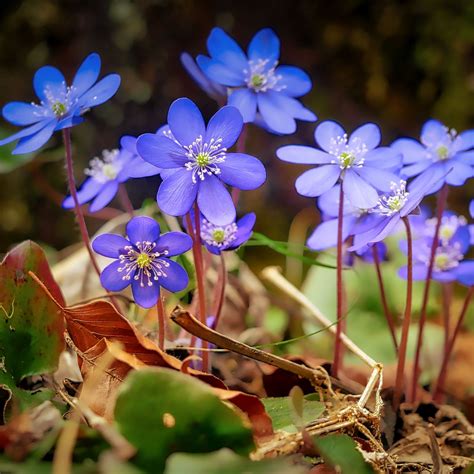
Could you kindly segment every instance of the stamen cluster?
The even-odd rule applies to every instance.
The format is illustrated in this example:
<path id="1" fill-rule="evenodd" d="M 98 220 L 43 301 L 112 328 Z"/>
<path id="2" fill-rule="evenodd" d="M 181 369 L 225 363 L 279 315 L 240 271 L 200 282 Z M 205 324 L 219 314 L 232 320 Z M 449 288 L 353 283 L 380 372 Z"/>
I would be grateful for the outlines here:
<path id="1" fill-rule="evenodd" d="M 331 138 L 331 143 L 329 153 L 337 157 L 337 159 L 330 162 L 333 164 L 337 164 L 342 170 L 354 167 L 360 168 L 363 167 L 365 161 L 364 157 L 368 150 L 367 145 L 356 138 L 353 143 L 349 145 L 348 142 L 348 137 L 346 133 L 344 135 Z"/>
<path id="2" fill-rule="evenodd" d="M 405 205 L 408 199 L 410 193 L 406 191 L 406 181 L 400 180 L 399 184 L 392 181 L 391 186 L 392 195 L 382 196 L 379 200 L 379 204 L 375 207 L 373 212 L 380 214 L 384 216 L 391 216 L 396 213 L 400 211 Z"/>
<path id="3" fill-rule="evenodd" d="M 269 90 L 273 90 L 278 92 L 286 88 L 286 86 L 282 84 L 278 84 L 283 76 L 276 74 L 276 68 L 279 61 L 275 61 L 272 66 L 269 67 L 269 59 L 259 59 L 257 60 L 248 60 L 249 68 L 243 70 L 247 86 L 257 92 L 265 92 Z"/>
<path id="4" fill-rule="evenodd" d="M 104 183 L 116 179 L 117 176 L 122 169 L 122 165 L 118 159 L 120 153 L 118 149 L 111 150 L 102 150 L 102 158 L 94 157 L 89 164 L 89 168 L 85 169 L 84 173 L 89 176 L 93 177 L 97 182 Z"/>
<path id="5" fill-rule="evenodd" d="M 225 248 L 229 246 L 236 238 L 236 233 L 238 228 L 235 222 L 232 223 L 225 226 L 217 226 L 213 224 L 206 219 L 202 218 L 201 223 L 201 237 L 206 244 L 210 245 L 215 246 L 219 248 Z"/>

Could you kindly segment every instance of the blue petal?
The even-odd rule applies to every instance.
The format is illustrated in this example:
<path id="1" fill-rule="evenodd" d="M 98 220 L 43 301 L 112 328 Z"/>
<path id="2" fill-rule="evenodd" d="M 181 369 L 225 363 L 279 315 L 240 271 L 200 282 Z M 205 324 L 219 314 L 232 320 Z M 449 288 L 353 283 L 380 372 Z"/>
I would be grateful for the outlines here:
<path id="1" fill-rule="evenodd" d="M 413 272 L 412 274 L 413 280 L 418 281 L 426 280 L 427 274 L 427 266 L 424 264 L 417 263 L 413 265 Z M 408 270 L 407 266 L 404 266 L 399 269 L 398 274 L 400 277 L 406 280 L 408 277 Z"/>
<path id="2" fill-rule="evenodd" d="M 391 187 L 392 183 L 399 183 L 399 176 L 389 171 L 368 166 L 361 166 L 363 167 L 354 169 L 354 171 L 367 182 L 380 191 L 388 192 L 391 191 Z"/>
<path id="3" fill-rule="evenodd" d="M 184 164 L 189 160 L 185 155 L 185 150 L 172 140 L 164 136 L 158 136 L 155 134 L 148 133 L 140 136 L 136 143 L 137 151 L 141 158 L 150 163 L 158 168 L 173 169 L 179 167 L 184 167 Z M 195 135 L 194 140 L 198 137 Z"/>
<path id="4" fill-rule="evenodd" d="M 32 152 L 38 149 L 44 145 L 51 137 L 55 130 L 58 121 L 54 119 L 48 123 L 39 131 L 34 134 L 20 139 L 12 154 L 16 155 L 21 154 Z"/>
<path id="5" fill-rule="evenodd" d="M 99 192 L 104 186 L 104 183 L 101 183 L 96 180 L 92 178 L 87 178 L 84 182 L 81 187 L 81 189 L 77 191 L 77 195 L 79 203 L 83 204 L 89 201 L 96 196 Z M 70 209 L 74 207 L 74 201 L 72 196 L 68 196 L 63 200 L 62 207 L 65 209 Z"/>
<path id="6" fill-rule="evenodd" d="M 136 146 L 137 138 L 137 137 L 125 135 L 121 137 L 120 142 L 120 146 L 130 152 L 130 153 L 137 154 Z"/>
<path id="7" fill-rule="evenodd" d="M 469 211 L 472 218 L 473 217 L 474 219 L 474 200 L 471 200 L 469 207 Z"/>
<path id="8" fill-rule="evenodd" d="M 31 136 L 38 132 L 52 122 L 57 123 L 57 119 L 48 118 L 44 120 L 31 126 L 20 130 L 14 134 L 1 140 L 0 141 L 0 147 L 6 144 L 22 138 Z"/>
<path id="9" fill-rule="evenodd" d="M 455 271 L 457 279 L 459 282 L 467 286 L 474 286 L 474 260 L 467 260 L 463 262 L 461 262 Z"/>
<path id="10" fill-rule="evenodd" d="M 228 105 L 238 108 L 242 116 L 245 123 L 254 122 L 257 106 L 257 94 L 251 90 L 245 88 L 240 89 L 236 89 L 232 90 L 228 98 Z"/>
<path id="11" fill-rule="evenodd" d="M 470 130 L 460 133 L 456 138 L 453 144 L 453 148 L 458 152 L 469 150 L 474 148 L 474 130 Z"/>
<path id="12" fill-rule="evenodd" d="M 357 250 L 361 248 L 370 243 L 374 243 L 379 242 L 385 239 L 396 227 L 400 221 L 400 214 L 394 214 L 393 216 L 380 219 L 377 224 L 369 231 L 365 233 L 354 235 L 354 243 L 348 250 L 350 251 Z"/>
<path id="13" fill-rule="evenodd" d="M 235 71 L 219 61 L 215 60 L 203 55 L 199 55 L 196 59 L 197 63 L 205 75 L 210 79 L 224 86 L 232 87 L 245 86 L 245 81 L 244 72 Z"/>
<path id="14" fill-rule="evenodd" d="M 160 226 L 158 222 L 152 218 L 145 216 L 140 216 L 132 218 L 127 224 L 126 227 L 126 233 L 131 243 L 134 244 L 145 241 L 155 242 L 159 239 L 160 235 Z"/>
<path id="15" fill-rule="evenodd" d="M 460 186 L 464 184 L 467 180 L 473 176 L 474 168 L 469 165 L 453 159 L 448 162 L 450 163 L 446 165 L 450 169 L 449 173 L 446 177 L 446 182 L 453 186 Z"/>
<path id="16" fill-rule="evenodd" d="M 73 80 L 73 93 L 75 97 L 79 97 L 95 84 L 98 78 L 101 66 L 101 61 L 100 56 L 96 53 L 92 53 L 86 57 L 80 66 Z"/>
<path id="17" fill-rule="evenodd" d="M 401 138 L 396 140 L 390 145 L 393 149 L 402 154 L 404 164 L 411 164 L 426 159 L 426 148 L 421 144 L 417 140 L 409 138 Z"/>
<path id="18" fill-rule="evenodd" d="M 182 232 L 169 232 L 160 236 L 159 241 L 158 239 L 156 250 L 161 253 L 167 251 L 166 257 L 170 257 L 182 254 L 186 252 L 191 249 L 193 243 L 190 236 Z"/>
<path id="19" fill-rule="evenodd" d="M 60 119 L 56 127 L 56 131 L 58 131 L 66 128 L 70 128 L 79 124 L 83 122 L 84 118 L 80 116 L 70 115 Z"/>
<path id="20" fill-rule="evenodd" d="M 140 178 L 154 176 L 160 174 L 161 169 L 144 160 L 139 156 L 137 156 L 128 164 L 125 171 L 127 176 L 131 178 Z"/>
<path id="21" fill-rule="evenodd" d="M 449 132 L 447 129 L 447 127 L 437 120 L 432 119 L 425 122 L 422 128 L 421 135 L 421 142 L 426 145 L 435 145 L 436 143 L 445 139 Z"/>
<path id="22" fill-rule="evenodd" d="M 287 96 L 282 92 L 278 92 L 270 90 L 264 94 L 272 101 L 275 107 L 294 118 L 307 121 L 315 121 L 317 118 L 315 114 L 308 109 L 303 106 L 300 101 L 292 97 Z M 260 93 L 259 96 L 263 94 L 264 93 Z"/>
<path id="23" fill-rule="evenodd" d="M 119 184 L 116 180 L 106 183 L 94 199 L 89 206 L 89 212 L 93 213 L 103 209 L 106 205 L 110 203 L 117 193 Z"/>
<path id="24" fill-rule="evenodd" d="M 204 138 L 206 130 L 204 121 L 201 113 L 197 106 L 189 98 L 181 98 L 174 101 L 171 105 L 168 114 L 168 124 L 174 136 L 181 145 L 187 146 L 192 144 L 199 136 Z"/>
<path id="25" fill-rule="evenodd" d="M 121 80 L 119 75 L 115 74 L 109 74 L 98 82 L 83 95 L 79 99 L 79 106 L 83 109 L 94 107 L 105 102 L 115 95 L 120 85 Z"/>
<path id="26" fill-rule="evenodd" d="M 474 150 L 471 151 L 461 152 L 460 152 L 456 154 L 453 158 L 454 160 L 463 162 L 470 165 L 474 165 Z"/>
<path id="27" fill-rule="evenodd" d="M 165 178 L 159 188 L 157 195 L 157 201 L 161 210 L 168 214 L 175 216 L 181 216 L 186 214 L 191 208 L 195 200 L 200 184 L 192 182 L 192 173 L 184 169 L 180 169 L 171 175 Z"/>
<path id="28" fill-rule="evenodd" d="M 280 51 L 280 41 L 274 31 L 269 28 L 265 28 L 256 33 L 249 44 L 248 51 L 248 56 L 250 60 L 257 61 L 260 59 L 267 60 L 270 67 L 279 59 Z"/>
<path id="29" fill-rule="evenodd" d="M 114 234 L 102 234 L 95 238 L 92 242 L 92 247 L 95 252 L 103 256 L 113 258 L 118 258 L 121 252 L 125 247 L 130 245 L 130 242 L 122 236 Z"/>
<path id="30" fill-rule="evenodd" d="M 279 148 L 276 153 L 277 157 L 283 161 L 291 163 L 306 164 L 329 164 L 334 158 L 334 156 L 315 148 L 301 145 L 288 145 Z"/>
<path id="31" fill-rule="evenodd" d="M 346 133 L 344 129 L 337 123 L 333 121 L 324 121 L 317 126 L 315 130 L 315 140 L 324 151 L 330 152 L 334 147 L 334 140 L 339 137 L 343 137 Z"/>
<path id="32" fill-rule="evenodd" d="M 242 132 L 243 122 L 242 115 L 237 108 L 230 106 L 225 106 L 218 110 L 211 118 L 207 126 L 206 135 L 204 141 L 209 144 L 212 139 L 216 140 L 221 139 L 221 143 L 222 147 L 229 148 L 233 146 Z"/>
<path id="33" fill-rule="evenodd" d="M 3 107 L 2 112 L 3 117 L 12 124 L 21 126 L 28 125 L 38 122 L 45 119 L 44 115 L 39 115 L 39 106 L 22 102 L 10 102 Z"/>
<path id="34" fill-rule="evenodd" d="M 235 208 L 231 196 L 225 187 L 219 179 L 213 175 L 206 177 L 204 181 L 201 182 L 197 197 L 197 201 L 199 208 L 206 219 L 217 225 L 225 225 L 235 220 L 236 214 Z"/>
<path id="35" fill-rule="evenodd" d="M 127 287 L 131 281 L 123 279 L 124 273 L 117 270 L 124 265 L 119 261 L 114 261 L 103 270 L 100 276 L 101 283 L 104 288 L 110 291 L 120 291 Z"/>
<path id="36" fill-rule="evenodd" d="M 379 147 L 372 150 L 365 154 L 364 157 L 366 164 L 372 167 L 394 171 L 398 171 L 401 167 L 402 163 L 402 155 L 395 150 L 388 147 Z"/>
<path id="37" fill-rule="evenodd" d="M 165 261 L 170 265 L 164 271 L 165 275 L 160 277 L 159 278 L 159 283 L 162 287 L 171 292 L 175 293 L 183 290 L 187 287 L 188 283 L 188 276 L 186 272 L 180 265 L 173 261 L 165 258 L 161 259 Z"/>
<path id="38" fill-rule="evenodd" d="M 280 66 L 276 68 L 275 73 L 278 76 L 282 76 L 278 83 L 285 86 L 282 92 L 293 97 L 299 97 L 308 93 L 311 89 L 312 85 L 310 77 L 302 69 L 292 66 Z"/>
<path id="39" fill-rule="evenodd" d="M 359 127 L 353 131 L 349 139 L 349 146 L 356 145 L 362 143 L 366 145 L 369 150 L 376 148 L 379 144 L 381 140 L 381 135 L 380 128 L 375 124 L 371 123 L 367 123 Z"/>
<path id="40" fill-rule="evenodd" d="M 295 185 L 297 192 L 302 195 L 308 197 L 316 197 L 321 195 L 333 187 L 339 178 L 341 170 L 340 170 L 339 166 L 333 165 L 323 165 L 321 166 L 307 171 L 297 178 Z"/>
<path id="41" fill-rule="evenodd" d="M 334 247 L 337 245 L 338 218 L 323 222 L 319 225 L 316 228 L 308 239 L 307 242 L 308 247 L 314 250 L 319 251 Z M 342 238 L 343 242 L 347 239 L 351 232 L 354 222 L 354 217 L 343 218 L 342 223 L 343 227 Z"/>
<path id="42" fill-rule="evenodd" d="M 155 281 L 151 282 L 154 283 L 150 286 L 144 283 L 142 287 L 140 281 L 132 278 L 132 282 L 131 284 L 133 297 L 136 303 L 140 306 L 144 308 L 150 308 L 156 305 L 160 296 L 160 285 Z"/>
<path id="43" fill-rule="evenodd" d="M 219 177 L 224 183 L 242 190 L 252 190 L 257 188 L 265 182 L 266 176 L 265 166 L 255 157 L 241 153 L 228 153 L 224 162 L 219 164 L 219 166 L 221 171 Z"/>
<path id="44" fill-rule="evenodd" d="M 431 166 L 432 162 L 429 160 L 422 160 L 418 162 L 404 167 L 403 167 L 401 171 L 401 177 L 406 178 L 410 178 L 416 176 L 424 171 Z"/>
<path id="45" fill-rule="evenodd" d="M 317 204 L 322 213 L 326 216 L 332 217 L 336 217 L 338 216 L 340 185 L 336 185 L 326 192 L 320 195 L 317 201 Z M 348 202 L 346 196 L 344 199 L 344 210 L 345 214 L 348 210 L 352 211 L 352 206 L 350 206 Z"/>
<path id="46" fill-rule="evenodd" d="M 50 94 L 56 98 L 64 97 L 66 93 L 66 84 L 64 76 L 57 68 L 50 66 L 43 66 L 34 74 L 33 84 L 35 92 L 40 100 L 48 104 L 48 95 Z"/>
<path id="47" fill-rule="evenodd" d="M 268 126 L 269 127 L 279 133 L 286 134 L 293 134 L 296 130 L 296 123 L 293 117 L 286 111 L 281 109 L 274 99 L 275 95 L 268 92 L 264 93 L 259 93 L 257 97 L 258 107 L 263 119 Z"/>
<path id="48" fill-rule="evenodd" d="M 348 199 L 351 204 L 361 209 L 372 209 L 378 202 L 379 197 L 377 192 L 372 185 L 360 177 L 354 170 L 347 169 L 343 181 L 343 186 L 344 194 L 346 194 Z"/>
<path id="49" fill-rule="evenodd" d="M 241 72 L 248 67 L 248 63 L 247 58 L 242 50 L 235 40 L 232 38 L 220 28 L 213 28 L 207 40 L 207 46 L 210 56 L 214 59 L 224 64 L 232 70 Z"/>
<path id="50" fill-rule="evenodd" d="M 235 239 L 228 248 L 230 249 L 234 249 L 238 247 L 248 240 L 252 234 L 255 224 L 256 220 L 256 216 L 253 212 L 247 214 L 237 221 L 236 224 L 238 229 L 235 234 Z"/>

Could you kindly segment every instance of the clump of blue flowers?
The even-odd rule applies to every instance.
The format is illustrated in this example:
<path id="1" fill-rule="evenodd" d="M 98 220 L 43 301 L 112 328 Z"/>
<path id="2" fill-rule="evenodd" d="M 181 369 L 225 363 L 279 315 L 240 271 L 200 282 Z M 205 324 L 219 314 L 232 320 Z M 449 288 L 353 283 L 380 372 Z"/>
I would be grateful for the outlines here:
<path id="1" fill-rule="evenodd" d="M 127 238 L 114 234 L 102 234 L 95 239 L 92 244 L 94 251 L 101 255 L 115 260 L 102 271 L 100 278 L 102 284 L 108 291 L 120 291 L 131 285 L 133 296 L 137 304 L 145 308 L 150 308 L 156 304 L 160 296 L 160 286 L 171 292 L 178 292 L 184 290 L 188 284 L 188 276 L 185 270 L 170 258 L 188 251 L 192 246 L 192 240 L 188 235 L 181 232 L 171 232 L 160 235 L 160 226 L 153 218 L 141 216 L 130 220 L 126 227 Z"/>
<path id="2" fill-rule="evenodd" d="M 100 71 L 101 61 L 98 54 L 92 53 L 83 61 L 75 75 L 72 84 L 68 86 L 63 75 L 57 68 L 50 66 L 44 66 L 36 72 L 33 81 L 34 89 L 40 103 L 10 102 L 3 107 L 2 114 L 5 119 L 14 125 L 27 127 L 14 134 L 0 141 L 0 146 L 18 140 L 18 143 L 12 154 L 20 154 L 32 152 L 43 146 L 50 138 L 54 132 L 77 125 L 83 121 L 82 114 L 91 108 L 104 103 L 116 93 L 120 84 L 120 77 L 116 74 L 109 74 L 97 82 Z"/>

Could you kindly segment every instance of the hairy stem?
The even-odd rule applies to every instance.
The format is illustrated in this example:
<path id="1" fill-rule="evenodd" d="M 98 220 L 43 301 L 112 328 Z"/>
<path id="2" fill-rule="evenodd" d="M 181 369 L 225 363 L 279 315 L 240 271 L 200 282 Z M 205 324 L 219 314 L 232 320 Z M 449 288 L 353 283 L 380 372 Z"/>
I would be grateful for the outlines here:
<path id="1" fill-rule="evenodd" d="M 376 245 L 373 245 L 372 248 L 373 257 L 378 283 L 382 305 L 385 317 L 390 330 L 391 335 L 395 350 L 396 353 L 398 353 L 398 344 L 396 336 L 396 332 L 395 323 L 391 312 L 389 308 L 385 290 L 385 287 L 382 274 L 379 256 Z"/>
<path id="2" fill-rule="evenodd" d="M 438 196 L 436 216 L 437 220 L 433 239 L 431 249 L 430 257 L 425 284 L 420 315 L 415 355 L 412 378 L 411 393 L 409 399 L 414 402 L 416 396 L 416 392 L 420 374 L 420 360 L 422 348 L 424 328 L 426 321 L 426 315 L 434 263 L 438 242 L 439 232 L 442 220 L 443 213 L 446 205 L 449 187 L 445 183 Z"/>
<path id="3" fill-rule="evenodd" d="M 156 306 L 158 322 L 158 345 L 160 349 L 164 350 L 165 339 L 166 327 L 166 317 L 162 297 L 160 294 Z"/>
<path id="4" fill-rule="evenodd" d="M 343 323 L 343 307 L 344 309 L 343 298 L 344 294 L 343 289 L 342 272 L 343 260 L 343 219 L 344 197 L 343 187 L 341 182 L 339 197 L 338 217 L 337 238 L 337 268 L 336 272 L 337 300 L 337 319 L 336 334 L 334 352 L 334 358 L 332 370 L 332 375 L 336 378 L 342 365 L 343 349 L 341 338 Z"/>
<path id="5" fill-rule="evenodd" d="M 474 294 L 474 286 L 471 286 L 467 294 L 459 317 L 445 352 L 437 382 L 433 391 L 433 400 L 440 404 L 443 398 L 445 389 L 444 390 L 447 374 L 447 369 L 450 358 L 452 354 L 457 337 L 460 331 L 472 298 Z"/>
<path id="6" fill-rule="evenodd" d="M 215 318 L 211 328 L 215 329 L 216 328 L 220 318 L 224 301 L 225 295 L 225 289 L 227 281 L 227 275 L 225 261 L 223 254 L 221 252 L 220 256 L 220 265 L 218 273 L 218 278 L 215 287 L 214 306 L 213 304 L 212 313 Z"/>
<path id="7" fill-rule="evenodd" d="M 412 302 L 413 272 L 413 248 L 412 235 L 409 221 L 407 217 L 404 217 L 403 220 L 406 230 L 408 250 L 407 259 L 407 281 L 406 300 L 401 339 L 399 349 L 398 362 L 396 374 L 396 378 L 393 401 L 393 406 L 396 411 L 399 407 L 404 387 L 406 355 L 410 324 L 411 320 Z"/>

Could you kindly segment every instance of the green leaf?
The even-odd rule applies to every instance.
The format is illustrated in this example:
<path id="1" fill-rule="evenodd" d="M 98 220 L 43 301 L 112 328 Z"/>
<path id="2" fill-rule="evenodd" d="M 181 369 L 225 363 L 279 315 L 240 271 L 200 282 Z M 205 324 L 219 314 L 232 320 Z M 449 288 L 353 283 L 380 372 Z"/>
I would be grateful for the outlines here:
<path id="1" fill-rule="evenodd" d="M 273 398 L 265 398 L 261 399 L 269 416 L 271 417 L 274 429 L 277 430 L 281 430 L 292 433 L 296 432 L 297 430 L 294 424 L 294 417 L 293 408 L 289 397 L 275 397 Z M 314 399 L 314 394 L 304 396 L 303 407 L 302 421 L 304 425 L 317 419 L 321 416 L 325 409 L 324 403 Z"/>
<path id="2" fill-rule="evenodd" d="M 34 272 L 44 283 L 58 300 L 62 302 L 62 295 L 52 276 L 43 250 L 35 243 L 28 241 L 19 245 L 7 254 L 0 266 L 0 344 L 0 388 L 8 392 L 7 399 L 13 396 L 13 401 L 18 403 L 20 411 L 39 403 L 50 397 L 51 393 L 31 392 L 18 388 L 19 383 L 27 376 L 46 374 L 54 372 L 58 365 L 60 355 L 64 348 L 64 323 L 63 318 L 57 307 L 29 275 L 29 271 Z"/>
<path id="3" fill-rule="evenodd" d="M 286 242 L 276 241 L 273 240 L 261 233 L 254 232 L 251 239 L 242 246 L 266 246 L 277 252 L 286 256 L 295 258 L 302 261 L 302 262 L 312 266 L 317 266 L 334 269 L 336 268 L 334 265 L 326 264 L 316 260 L 316 256 L 310 257 L 304 255 L 293 251 L 289 249 L 290 247 L 294 248 L 294 244 L 290 244 Z M 305 246 L 302 246 L 304 251 L 312 252 L 314 255 L 314 251 Z"/>
<path id="4" fill-rule="evenodd" d="M 167 461 L 164 474 L 182 474 L 186 473 L 199 474 L 235 474 L 239 473 L 252 474 L 304 474 L 308 470 L 300 466 L 293 465 L 289 460 L 283 458 L 267 460 L 256 462 L 238 455 L 227 449 L 222 449 L 219 451 L 208 454 L 185 454 L 181 453 L 173 454 Z"/>
<path id="5" fill-rule="evenodd" d="M 218 398 L 213 392 L 212 388 L 195 378 L 169 369 L 148 368 L 133 372 L 127 377 L 120 389 L 115 408 L 115 420 L 119 430 L 137 449 L 137 454 L 134 460 L 138 466 L 150 472 L 162 472 L 166 458 L 171 454 L 178 451 L 196 453 L 213 451 L 227 446 L 241 454 L 248 454 L 254 447 L 251 430 L 247 422 L 236 412 Z"/>
<path id="6" fill-rule="evenodd" d="M 33 160 L 37 153 L 32 153 L 17 155 L 12 155 L 12 152 L 15 146 L 15 143 L 11 143 L 0 147 L 0 174 L 4 173 L 8 173 L 21 166 Z M 10 135 L 4 129 L 0 129 L 0 138 L 4 138 Z"/>
<path id="7" fill-rule="evenodd" d="M 366 463 L 355 442 L 352 438 L 347 435 L 328 435 L 323 437 L 314 437 L 313 440 L 317 449 L 324 460 L 333 467 L 338 469 L 343 474 L 373 474 L 374 472 L 371 466 Z"/>

